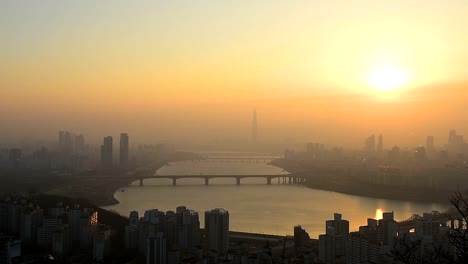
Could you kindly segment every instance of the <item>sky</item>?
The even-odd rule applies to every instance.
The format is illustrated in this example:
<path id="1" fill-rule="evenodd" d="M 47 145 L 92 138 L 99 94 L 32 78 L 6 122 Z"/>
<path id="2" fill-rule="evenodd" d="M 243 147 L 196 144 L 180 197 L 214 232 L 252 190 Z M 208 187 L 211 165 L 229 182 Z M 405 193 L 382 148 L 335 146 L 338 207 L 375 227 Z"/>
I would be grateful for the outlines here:
<path id="1" fill-rule="evenodd" d="M 468 2 L 463 0 L 437 0 L 388 1 L 378 0 L 278 1 L 274 0 L 226 1 L 205 0 L 193 1 L 119 1 L 1 0 L 0 8 L 0 142 L 24 138 L 55 138 L 58 130 L 69 130 L 83 133 L 92 141 L 101 141 L 103 136 L 127 131 L 136 142 L 227 139 L 248 140 L 251 134 L 252 112 L 257 109 L 260 141 L 297 140 L 349 146 L 361 146 L 366 135 L 373 133 L 383 133 L 389 144 L 411 145 L 423 143 L 426 135 L 435 135 L 437 144 L 444 144 L 452 127 L 468 135 L 468 30 Z M 390 91 L 380 91 L 369 83 L 369 74 L 389 64 L 408 76 L 405 84 Z"/>

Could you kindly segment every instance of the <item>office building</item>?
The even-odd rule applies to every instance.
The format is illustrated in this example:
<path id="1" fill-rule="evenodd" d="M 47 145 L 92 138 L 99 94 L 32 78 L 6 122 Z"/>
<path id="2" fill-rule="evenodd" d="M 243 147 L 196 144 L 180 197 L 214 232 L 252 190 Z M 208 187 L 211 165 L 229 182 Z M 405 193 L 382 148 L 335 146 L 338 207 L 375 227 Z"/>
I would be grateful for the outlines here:
<path id="1" fill-rule="evenodd" d="M 91 209 L 85 208 L 82 213 L 80 217 L 80 247 L 83 249 L 89 249 L 92 244 L 92 242 L 93 236 L 96 231 L 98 227 L 98 212 Z"/>
<path id="2" fill-rule="evenodd" d="M 382 242 L 383 248 L 384 253 L 389 254 L 390 254 L 396 237 L 399 229 L 398 224 L 394 219 L 394 213 L 392 212 L 384 212 L 383 214 L 383 218 L 378 221 L 377 234 L 377 240 L 381 242 Z"/>
<path id="3" fill-rule="evenodd" d="M 139 244 L 139 215 L 137 211 L 131 211 L 129 217 L 129 223 L 130 224 L 125 227 L 125 238 L 126 248 L 131 249 L 137 249 Z"/>
<path id="4" fill-rule="evenodd" d="M 366 153 L 367 154 L 371 154 L 375 153 L 375 135 L 370 135 L 365 141 L 364 150 Z"/>
<path id="5" fill-rule="evenodd" d="M 16 239 L 8 237 L 0 237 L 0 263 L 11 264 L 13 258 L 21 256 L 21 240 Z"/>
<path id="6" fill-rule="evenodd" d="M 422 161 L 427 159 L 426 153 L 426 149 L 422 146 L 418 146 L 420 147 L 415 148 L 414 152 L 414 156 L 415 160 Z"/>
<path id="7" fill-rule="evenodd" d="M 58 226 L 62 225 L 64 220 L 60 217 L 50 216 L 46 216 L 43 220 L 42 225 L 38 227 L 37 234 L 37 245 L 38 245 L 44 248 L 49 248 L 52 244 L 54 234 Z"/>
<path id="8" fill-rule="evenodd" d="M 94 233 L 93 238 L 93 259 L 97 262 L 103 262 L 105 258 L 110 256 L 111 252 L 110 251 L 110 246 L 111 230 L 109 226 L 103 225 L 99 225 L 99 226 L 96 232 Z"/>
<path id="9" fill-rule="evenodd" d="M 101 165 L 105 168 L 111 168 L 113 163 L 113 138 L 110 136 L 108 136 L 104 138 L 103 144 L 101 147 Z"/>
<path id="10" fill-rule="evenodd" d="M 72 242 L 70 234 L 70 229 L 68 225 L 67 224 L 64 224 L 57 226 L 52 239 L 52 252 L 60 256 L 63 256 L 68 254 L 71 250 L 72 246 Z"/>
<path id="11" fill-rule="evenodd" d="M 74 141 L 75 146 L 74 149 L 76 153 L 84 153 L 85 151 L 85 140 L 83 135 L 81 134 L 76 136 L 75 137 L 75 143 Z"/>
<path id="12" fill-rule="evenodd" d="M 20 237 L 23 243 L 35 243 L 37 236 L 37 230 L 39 226 L 42 221 L 43 213 L 41 209 L 37 209 L 32 207 L 25 207 L 22 211 L 20 217 Z"/>
<path id="13" fill-rule="evenodd" d="M 426 140 L 426 151 L 431 154 L 435 152 L 434 141 L 434 137 L 432 136 L 428 136 Z"/>
<path id="14" fill-rule="evenodd" d="M 227 254 L 229 247 L 229 215 L 228 211 L 223 209 L 218 208 L 210 211 L 205 211 L 205 230 L 206 234 L 207 250 L 208 250 L 217 255 L 223 255 Z"/>
<path id="15" fill-rule="evenodd" d="M 167 264 L 167 249 L 166 240 L 163 235 L 163 233 L 157 233 L 156 235 L 147 239 L 146 258 L 146 264 Z"/>
<path id="16" fill-rule="evenodd" d="M 349 231 L 349 222 L 346 220 L 342 220 L 342 215 L 335 212 L 333 220 L 327 220 L 325 228 L 326 228 L 326 234 L 320 235 L 319 238 L 319 261 L 326 263 L 345 263 L 346 255 L 346 244 L 348 239 Z"/>
<path id="17" fill-rule="evenodd" d="M 121 133 L 120 136 L 120 166 L 126 166 L 128 165 L 129 153 L 129 139 L 128 134 L 124 133 Z"/>
<path id="18" fill-rule="evenodd" d="M 299 251 L 304 248 L 310 239 L 309 235 L 300 225 L 294 227 L 294 246 L 296 254 Z"/>
<path id="19" fill-rule="evenodd" d="M 168 250 L 176 250 L 178 249 L 177 240 L 177 214 L 173 211 L 167 211 L 166 214 L 166 228 L 165 235 L 167 243 Z"/>
<path id="20" fill-rule="evenodd" d="M 177 222 L 176 227 L 176 238 L 178 249 L 185 250 L 193 248 L 200 244 L 200 225 L 198 213 L 192 210 L 190 210 L 183 206 L 181 206 L 176 208 L 176 218 Z"/>
<path id="21" fill-rule="evenodd" d="M 381 133 L 378 137 L 377 150 L 378 153 L 382 153 L 383 151 L 383 137 Z"/>

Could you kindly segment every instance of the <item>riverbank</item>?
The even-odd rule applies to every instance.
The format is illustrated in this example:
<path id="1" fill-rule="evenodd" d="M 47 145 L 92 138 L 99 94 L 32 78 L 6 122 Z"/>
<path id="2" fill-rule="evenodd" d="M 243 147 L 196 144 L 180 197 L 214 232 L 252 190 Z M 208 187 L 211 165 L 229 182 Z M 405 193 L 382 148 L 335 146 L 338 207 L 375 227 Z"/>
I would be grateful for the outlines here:
<path id="1" fill-rule="evenodd" d="M 78 199 L 85 199 L 101 207 L 115 205 L 120 202 L 113 196 L 120 189 L 129 185 L 136 180 L 127 176 L 122 174 L 109 179 L 108 175 L 96 175 L 91 178 L 83 178 L 77 177 L 69 178 L 63 183 L 44 192 L 51 195 L 63 196 Z M 199 158 L 197 154 L 185 152 L 176 152 L 162 160 L 154 162 L 152 164 L 136 170 L 136 173 L 143 171 L 147 173 L 155 172 L 164 166 L 172 162 L 188 160 Z"/>
<path id="2" fill-rule="evenodd" d="M 273 161 L 269 164 L 280 168 L 295 174 L 302 174 L 306 179 L 306 182 L 300 183 L 307 187 L 313 189 L 336 192 L 344 194 L 365 197 L 381 199 L 395 200 L 416 202 L 425 203 L 433 203 L 448 204 L 448 198 L 454 192 L 420 188 L 408 186 L 394 186 L 379 184 L 373 184 L 356 180 L 344 175 L 340 175 L 328 174 L 322 171 L 320 173 L 304 171 L 297 163 L 282 159 Z"/>

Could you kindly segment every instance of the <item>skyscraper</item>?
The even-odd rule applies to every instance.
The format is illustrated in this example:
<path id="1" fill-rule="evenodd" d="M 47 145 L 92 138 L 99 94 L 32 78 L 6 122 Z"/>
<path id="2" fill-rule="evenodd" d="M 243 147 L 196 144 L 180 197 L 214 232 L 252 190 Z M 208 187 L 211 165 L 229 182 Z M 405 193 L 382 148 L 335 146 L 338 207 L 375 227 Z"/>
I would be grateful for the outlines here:
<path id="1" fill-rule="evenodd" d="M 378 138 L 377 151 L 378 153 L 382 153 L 383 149 L 383 138 L 382 134 L 379 134 Z"/>
<path id="2" fill-rule="evenodd" d="M 83 153 L 85 149 L 85 140 L 83 135 L 81 134 L 76 136 L 75 137 L 75 152 L 79 153 Z"/>
<path id="3" fill-rule="evenodd" d="M 149 264 L 166 264 L 167 262 L 167 249 L 166 240 L 163 235 L 163 233 L 159 232 L 155 236 L 147 238 L 146 253 L 146 263 Z"/>
<path id="4" fill-rule="evenodd" d="M 229 248 L 229 214 L 227 210 L 217 208 L 210 211 L 205 211 L 205 229 L 206 235 L 207 249 L 217 254 L 218 255 L 222 255 L 226 254 Z"/>
<path id="5" fill-rule="evenodd" d="M 252 141 L 255 142 L 257 141 L 257 115 L 256 110 L 255 108 L 253 113 L 252 128 Z"/>
<path id="6" fill-rule="evenodd" d="M 176 239 L 179 249 L 190 249 L 195 247 L 199 245 L 200 237 L 199 238 L 200 230 L 200 224 L 199 220 L 198 213 L 192 210 L 187 209 L 185 206 L 178 206 L 176 212 L 176 219 L 177 223 L 176 228 L 176 235 L 177 233 Z"/>
<path id="7" fill-rule="evenodd" d="M 333 220 L 326 220 L 326 234 L 320 235 L 319 238 L 319 261 L 326 263 L 343 263 L 345 259 L 346 253 L 346 244 L 349 234 L 349 222 L 346 220 L 342 220 L 342 215 L 335 212 Z"/>
<path id="8" fill-rule="evenodd" d="M 127 165 L 128 164 L 129 148 L 129 138 L 127 133 L 121 133 L 120 136 L 120 165 L 123 166 Z"/>
<path id="9" fill-rule="evenodd" d="M 364 151 L 368 153 L 374 153 L 375 151 L 375 136 L 373 133 L 372 135 L 368 137 L 365 141 Z"/>
<path id="10" fill-rule="evenodd" d="M 65 132 L 63 131 L 59 131 L 59 150 L 62 151 L 63 151 L 64 147 L 64 136 Z"/>
<path id="11" fill-rule="evenodd" d="M 108 136 L 104 138 L 103 144 L 101 147 L 101 162 L 102 166 L 107 168 L 112 167 L 113 153 L 113 140 L 112 136 Z"/>
<path id="12" fill-rule="evenodd" d="M 434 137 L 432 136 L 428 136 L 426 140 L 426 151 L 430 153 L 433 153 L 434 151 Z"/>

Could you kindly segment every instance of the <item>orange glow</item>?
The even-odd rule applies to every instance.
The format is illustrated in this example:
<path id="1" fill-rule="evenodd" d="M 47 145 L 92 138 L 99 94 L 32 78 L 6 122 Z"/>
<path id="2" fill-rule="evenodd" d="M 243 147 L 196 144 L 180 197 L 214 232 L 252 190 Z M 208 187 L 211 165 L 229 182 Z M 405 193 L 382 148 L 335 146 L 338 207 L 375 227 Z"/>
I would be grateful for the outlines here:
<path id="1" fill-rule="evenodd" d="M 375 219 L 379 220 L 383 218 L 383 210 L 379 208 L 379 209 L 376 210 L 376 212 Z"/>

